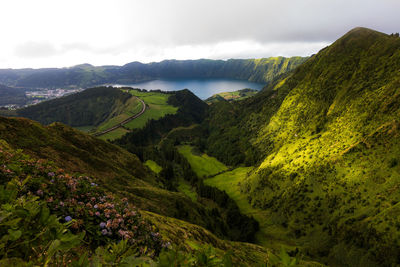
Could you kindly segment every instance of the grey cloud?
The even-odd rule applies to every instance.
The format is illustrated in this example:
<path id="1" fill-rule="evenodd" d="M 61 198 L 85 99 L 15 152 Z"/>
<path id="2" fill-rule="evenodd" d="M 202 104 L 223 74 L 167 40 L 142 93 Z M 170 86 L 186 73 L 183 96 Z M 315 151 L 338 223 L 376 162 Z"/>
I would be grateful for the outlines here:
<path id="1" fill-rule="evenodd" d="M 153 9 L 145 10 L 142 15 L 149 18 L 141 24 L 146 30 L 141 38 L 155 42 L 168 42 L 172 44 L 194 44 L 249 39 L 261 42 L 283 42 L 304 41 L 308 42 L 333 41 L 352 28 L 359 26 L 364 26 L 387 32 L 397 31 L 400 24 L 400 17 L 397 12 L 400 8 L 400 1 L 386 0 L 337 0 L 333 1 L 323 0 L 206 0 L 199 1 L 172 0 L 153 5 Z"/>

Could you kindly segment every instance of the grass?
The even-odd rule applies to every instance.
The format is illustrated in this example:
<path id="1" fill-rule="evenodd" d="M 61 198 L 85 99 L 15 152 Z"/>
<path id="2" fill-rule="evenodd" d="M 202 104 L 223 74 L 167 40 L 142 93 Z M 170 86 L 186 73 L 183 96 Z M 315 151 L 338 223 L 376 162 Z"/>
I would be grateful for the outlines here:
<path id="1" fill-rule="evenodd" d="M 197 155 L 193 154 L 193 147 L 188 145 L 178 146 L 178 151 L 188 160 L 194 172 L 200 177 L 205 177 L 214 175 L 224 171 L 228 170 L 228 167 L 216 159 L 205 154 Z"/>
<path id="2" fill-rule="evenodd" d="M 253 167 L 240 167 L 230 171 L 228 171 L 211 178 L 204 180 L 205 184 L 219 189 L 226 192 L 230 198 L 234 200 L 243 214 L 251 216 L 259 222 L 260 228 L 259 232 L 256 235 L 256 243 L 265 247 L 277 249 L 282 245 L 289 247 L 294 244 L 287 243 L 287 241 L 282 239 L 285 234 L 284 229 L 272 224 L 268 218 L 269 212 L 261 209 L 253 208 L 248 201 L 246 195 L 241 193 L 240 189 L 240 185 L 245 179 L 248 173 L 252 171 Z"/>
<path id="3" fill-rule="evenodd" d="M 94 128 L 95 130 L 95 127 L 91 125 L 88 125 L 86 126 L 72 127 L 83 132 L 87 133 L 93 130 Z"/>
<path id="4" fill-rule="evenodd" d="M 197 194 L 190 185 L 189 182 L 185 181 L 182 177 L 179 181 L 179 184 L 177 188 L 179 192 L 181 192 L 188 196 L 193 202 L 196 202 L 197 200 Z"/>
<path id="5" fill-rule="evenodd" d="M 142 104 L 137 98 L 131 97 L 125 104 L 117 107 L 111 112 L 119 115 L 113 116 L 101 124 L 96 128 L 97 132 L 103 131 L 116 125 L 120 123 L 130 117 L 138 113 L 142 110 Z M 122 128 L 118 128 L 113 131 L 100 136 L 98 137 L 103 140 L 114 140 L 119 138 L 126 134 L 129 130 Z"/>
<path id="6" fill-rule="evenodd" d="M 149 120 L 156 120 L 161 118 L 168 114 L 174 114 L 177 112 L 178 108 L 167 103 L 170 94 L 155 92 L 141 92 L 137 90 L 123 90 L 143 100 L 147 106 L 146 111 L 140 116 L 124 125 L 126 129 L 120 128 L 99 137 L 103 140 L 114 140 L 119 138 L 126 134 L 130 130 L 143 128 Z M 109 128 L 117 124 L 131 116 L 138 113 L 142 108 L 141 102 L 136 98 L 131 98 L 124 107 L 120 108 L 123 111 L 119 111 L 120 114 L 108 120 L 100 125 L 97 129 L 98 132 Z"/>
<path id="7" fill-rule="evenodd" d="M 143 164 L 146 165 L 148 167 L 154 172 L 158 174 L 159 173 L 162 171 L 162 167 L 158 165 L 155 161 L 149 160 L 148 160 Z"/>
<path id="8" fill-rule="evenodd" d="M 121 137 L 130 131 L 126 130 L 128 129 L 122 128 L 121 127 L 114 130 L 103 135 L 97 137 L 103 140 L 113 140 L 117 139 Z"/>
<path id="9" fill-rule="evenodd" d="M 118 115 L 106 121 L 97 127 L 97 131 L 103 131 L 116 125 L 120 123 L 130 117 L 138 113 L 142 110 L 142 105 L 140 101 L 136 98 L 132 98 L 127 101 L 127 102 L 122 109 L 121 113 Z"/>
<path id="10" fill-rule="evenodd" d="M 126 128 L 133 129 L 143 128 L 150 119 L 156 120 L 161 118 L 168 114 L 174 114 L 177 112 L 178 108 L 171 105 L 167 103 L 170 94 L 161 93 L 157 92 L 141 92 L 137 90 L 128 90 L 129 93 L 140 98 L 145 102 L 148 107 L 144 114 L 132 121 L 126 124 Z"/>

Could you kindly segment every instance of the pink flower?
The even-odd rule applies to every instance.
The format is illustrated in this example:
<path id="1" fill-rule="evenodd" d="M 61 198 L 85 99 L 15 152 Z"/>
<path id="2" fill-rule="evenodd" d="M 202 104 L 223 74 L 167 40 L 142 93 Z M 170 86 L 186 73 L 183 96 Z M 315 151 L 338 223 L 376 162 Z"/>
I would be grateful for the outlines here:
<path id="1" fill-rule="evenodd" d="M 100 212 L 97 211 L 95 214 L 96 216 L 100 216 Z"/>

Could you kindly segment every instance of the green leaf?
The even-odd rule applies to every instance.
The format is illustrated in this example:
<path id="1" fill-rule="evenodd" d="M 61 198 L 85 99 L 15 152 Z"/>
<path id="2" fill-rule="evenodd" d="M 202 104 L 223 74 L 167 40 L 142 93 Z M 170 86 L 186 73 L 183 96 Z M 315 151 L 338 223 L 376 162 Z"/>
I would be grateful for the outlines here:
<path id="1" fill-rule="evenodd" d="M 57 240 L 52 241 L 52 242 L 49 247 L 47 253 L 47 258 L 46 262 L 48 263 L 53 256 L 57 251 L 61 243 L 61 241 L 57 239 Z"/>
<path id="2" fill-rule="evenodd" d="M 281 251 L 279 256 L 281 260 L 281 261 L 284 266 L 290 266 L 291 262 L 291 258 L 290 257 L 287 253 L 285 249 L 282 246 Z"/>
<path id="3" fill-rule="evenodd" d="M 8 229 L 9 236 L 11 237 L 10 240 L 14 241 L 20 238 L 22 234 L 22 231 L 18 230 L 16 230 Z"/>
<path id="4" fill-rule="evenodd" d="M 82 254 L 79 259 L 78 264 L 80 266 L 90 266 L 88 256 L 88 252 L 86 252 Z"/>
<path id="5" fill-rule="evenodd" d="M 40 216 L 40 220 L 43 224 L 47 222 L 49 218 L 50 214 L 50 210 L 45 206 L 43 206 L 41 210 Z"/>

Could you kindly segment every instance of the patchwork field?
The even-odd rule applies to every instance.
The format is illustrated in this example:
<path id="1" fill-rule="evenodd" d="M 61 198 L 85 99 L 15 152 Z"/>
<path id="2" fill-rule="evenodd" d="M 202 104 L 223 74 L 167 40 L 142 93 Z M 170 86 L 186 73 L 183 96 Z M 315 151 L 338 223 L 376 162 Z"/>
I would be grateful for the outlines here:
<path id="1" fill-rule="evenodd" d="M 130 98 L 124 106 L 120 108 L 120 111 L 115 111 L 115 113 L 119 113 L 119 115 L 115 116 L 101 124 L 97 127 L 97 131 L 100 132 L 112 127 L 122 122 L 132 116 L 133 116 L 138 113 L 142 110 L 142 104 L 139 99 L 135 98 Z"/>
<path id="2" fill-rule="evenodd" d="M 147 104 L 147 109 L 144 114 L 137 118 L 126 124 L 126 127 L 130 129 L 135 129 L 144 127 L 148 121 L 152 119 L 157 120 L 168 114 L 174 114 L 177 112 L 178 108 L 171 105 L 167 103 L 170 94 L 161 93 L 157 92 L 143 92 L 136 90 L 128 90 L 129 93 L 143 100 Z"/>
<path id="3" fill-rule="evenodd" d="M 123 91 L 128 92 L 134 96 L 137 96 L 130 98 L 124 106 L 113 112 L 120 115 L 114 116 L 97 127 L 96 131 L 98 132 L 103 131 L 116 125 L 130 117 L 140 112 L 142 108 L 142 104 L 138 98 L 142 99 L 145 103 L 147 107 L 145 112 L 141 115 L 133 120 L 124 125 L 124 128 L 118 128 L 113 131 L 100 136 L 98 138 L 105 140 L 114 140 L 120 138 L 131 130 L 144 127 L 149 120 L 157 120 L 168 114 L 174 114 L 177 112 L 178 108 L 167 103 L 170 94 L 168 94 L 157 92 L 142 92 L 134 89 L 128 90 L 124 89 Z"/>

